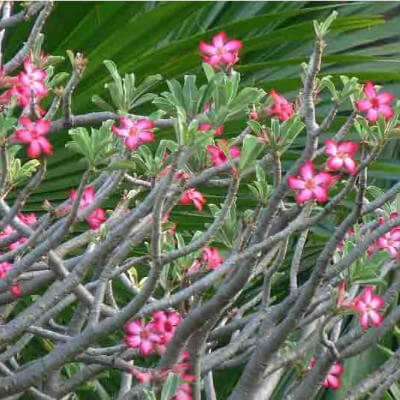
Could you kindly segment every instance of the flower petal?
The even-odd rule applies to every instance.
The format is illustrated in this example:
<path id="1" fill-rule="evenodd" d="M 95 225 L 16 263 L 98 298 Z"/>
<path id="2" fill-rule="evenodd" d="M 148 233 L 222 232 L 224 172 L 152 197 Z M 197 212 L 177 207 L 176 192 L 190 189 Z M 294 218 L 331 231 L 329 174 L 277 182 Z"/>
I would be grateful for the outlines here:
<path id="1" fill-rule="evenodd" d="M 376 326 L 380 326 L 382 323 L 382 318 L 381 314 L 380 314 L 374 310 L 371 310 L 368 314 L 371 320 L 372 324 Z"/>
<path id="2" fill-rule="evenodd" d="M 305 180 L 312 179 L 314 175 L 314 167 L 313 162 L 309 160 L 310 161 L 305 162 L 299 169 L 300 174 Z"/>
<path id="3" fill-rule="evenodd" d="M 383 91 L 378 94 L 377 98 L 380 105 L 385 104 L 389 104 L 397 98 L 391 93 L 386 91 Z"/>
<path id="4" fill-rule="evenodd" d="M 339 170 L 343 167 L 343 163 L 344 163 L 342 158 L 336 157 L 335 156 L 330 158 L 329 158 L 326 163 L 329 168 L 333 170 Z"/>
<path id="5" fill-rule="evenodd" d="M 313 189 L 313 192 L 318 202 L 325 202 L 328 200 L 328 196 L 327 189 L 323 187 L 319 186 L 318 186 Z"/>
<path id="6" fill-rule="evenodd" d="M 372 106 L 372 105 L 369 99 L 364 99 L 355 102 L 356 108 L 360 111 L 364 111 L 364 112 L 369 110 Z"/>
<path id="7" fill-rule="evenodd" d="M 378 111 L 376 109 L 370 108 L 367 113 L 366 116 L 366 117 L 369 121 L 373 122 L 377 121 L 378 117 Z"/>
<path id="8" fill-rule="evenodd" d="M 366 96 L 370 98 L 375 98 L 377 94 L 376 90 L 374 86 L 371 81 L 367 81 L 365 85 L 363 91 Z"/>
<path id="9" fill-rule="evenodd" d="M 313 199 L 313 191 L 308 189 L 302 189 L 304 190 L 300 190 L 299 193 L 296 194 L 295 199 L 297 203 L 302 203 L 309 200 Z"/>
<path id="10" fill-rule="evenodd" d="M 325 147 L 325 154 L 326 154 L 330 156 L 334 156 L 337 154 L 338 146 L 336 141 L 332 139 L 327 139 L 324 141 Z"/>
<path id="11" fill-rule="evenodd" d="M 305 181 L 302 179 L 297 177 L 291 176 L 290 175 L 287 179 L 289 187 L 292 189 L 304 189 L 305 187 Z"/>
<path id="12" fill-rule="evenodd" d="M 355 173 L 357 169 L 357 165 L 355 161 L 351 158 L 347 157 L 349 158 L 344 159 L 344 165 L 347 170 L 350 174 L 354 174 Z"/>

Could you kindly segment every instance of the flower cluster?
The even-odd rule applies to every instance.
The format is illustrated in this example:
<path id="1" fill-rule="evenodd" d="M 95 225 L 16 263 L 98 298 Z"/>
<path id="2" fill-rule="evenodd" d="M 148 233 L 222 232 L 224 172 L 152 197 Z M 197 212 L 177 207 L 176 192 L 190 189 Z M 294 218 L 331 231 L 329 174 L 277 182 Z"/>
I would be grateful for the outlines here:
<path id="1" fill-rule="evenodd" d="M 3 70 L 0 74 L 1 75 L 0 86 L 7 86 L 11 85 L 12 87 L 4 92 L 0 97 L 0 104 L 7 104 L 13 96 L 17 96 L 17 101 L 24 109 L 29 109 L 33 107 L 37 115 L 42 116 L 46 113 L 38 104 L 40 99 L 47 96 L 47 89 L 44 81 L 48 75 L 43 69 L 35 67 L 29 56 L 24 63 L 24 70 L 16 77 L 6 77 Z M 10 139 L 27 144 L 27 155 L 31 158 L 37 158 L 40 154 L 51 155 L 53 150 L 52 146 L 45 136 L 48 134 L 50 127 L 50 121 L 40 118 L 35 121 L 26 116 L 22 116 L 19 120 L 21 127 L 14 132 Z"/>
<path id="2" fill-rule="evenodd" d="M 324 170 L 316 175 L 313 162 L 309 160 L 299 168 L 300 176 L 295 177 L 293 176 L 288 176 L 288 184 L 291 189 L 299 190 L 295 198 L 298 203 L 302 203 L 314 199 L 320 202 L 326 202 L 328 199 L 328 190 L 341 176 L 334 176 Z M 340 171 L 343 167 L 351 174 L 355 174 L 357 169 L 357 165 L 353 158 L 359 147 L 357 143 L 348 141 L 339 143 L 333 139 L 327 139 L 325 142 L 325 152 L 329 157 L 326 163 L 327 168 L 334 171 Z"/>
<path id="3" fill-rule="evenodd" d="M 91 229 L 96 229 L 100 227 L 103 222 L 105 222 L 106 218 L 104 210 L 100 207 L 98 207 L 85 219 Z M 84 210 L 88 206 L 94 202 L 95 198 L 94 188 L 93 186 L 89 186 L 84 189 L 84 192 L 82 198 L 79 205 L 79 210 Z M 75 190 L 72 188 L 70 196 L 71 201 L 75 201 L 77 195 Z M 68 211 L 71 209 L 71 206 L 67 207 Z"/>
<path id="4" fill-rule="evenodd" d="M 125 326 L 125 331 L 126 335 L 124 338 L 125 343 L 132 348 L 139 348 L 139 351 L 142 356 L 148 356 L 155 350 L 160 354 L 164 353 L 166 346 L 172 338 L 173 335 L 177 326 L 181 322 L 182 316 L 174 311 L 168 313 L 164 311 L 158 311 L 152 315 L 152 320 L 147 324 L 140 320 L 134 320 Z"/>
<path id="5" fill-rule="evenodd" d="M 210 65 L 216 69 L 229 69 L 239 60 L 238 53 L 243 46 L 242 42 L 235 39 L 227 40 L 226 33 L 222 31 L 216 35 L 212 39 L 212 44 L 207 43 L 203 41 L 200 42 L 199 47 L 200 51 L 203 53 L 202 56 L 204 62 Z"/>
<path id="6" fill-rule="evenodd" d="M 273 105 L 266 108 L 266 114 L 271 117 L 276 117 L 280 120 L 285 121 L 289 119 L 294 113 L 293 109 L 293 105 L 282 95 L 277 92 L 273 89 L 270 92 L 270 97 L 274 101 Z"/>
<path id="7" fill-rule="evenodd" d="M 110 128 L 114 134 L 122 139 L 125 146 L 132 150 L 136 150 L 141 144 L 154 141 L 154 133 L 152 130 L 155 124 L 154 122 L 146 119 L 136 120 L 134 121 L 129 118 L 125 117 L 120 117 L 119 120 L 121 124 L 120 127 L 114 125 Z"/>
<path id="8" fill-rule="evenodd" d="M 29 109 L 33 103 L 35 111 L 38 115 L 43 116 L 46 112 L 38 105 L 40 99 L 47 96 L 47 89 L 44 81 L 46 80 L 47 74 L 44 70 L 35 66 L 32 61 L 31 57 L 28 57 L 24 62 L 24 69 L 17 77 L 5 77 L 3 70 L 1 73 L 2 78 L 1 81 L 2 86 L 11 86 L 11 88 L 4 92 L 1 96 L 1 103 L 3 104 L 8 103 L 13 96 L 17 96 L 17 102 L 25 109 Z"/>

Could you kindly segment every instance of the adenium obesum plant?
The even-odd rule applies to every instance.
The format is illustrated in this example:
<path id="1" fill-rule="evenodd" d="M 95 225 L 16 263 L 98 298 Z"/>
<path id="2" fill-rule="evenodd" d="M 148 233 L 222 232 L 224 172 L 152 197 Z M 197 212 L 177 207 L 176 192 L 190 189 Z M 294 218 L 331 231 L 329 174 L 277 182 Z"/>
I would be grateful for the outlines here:
<path id="1" fill-rule="evenodd" d="M 85 77 L 86 57 L 68 50 L 72 70 L 60 87 L 59 73 L 65 64 L 54 65 L 54 55 L 44 55 L 41 48 L 44 37 L 40 32 L 52 8 L 52 2 L 34 2 L 15 14 L 8 1 L 2 3 L 1 31 L 24 21 L 28 15 L 34 20 L 29 37 L 13 57 L 3 63 L 0 76 L 0 398 L 83 399 L 90 390 L 92 398 L 186 400 L 198 399 L 245 400 L 269 399 L 298 400 L 323 398 L 327 391 L 342 389 L 346 400 L 379 399 L 398 381 L 397 325 L 400 321 L 400 307 L 395 295 L 400 289 L 399 265 L 400 237 L 400 185 L 385 176 L 376 160 L 387 145 L 397 138 L 400 103 L 377 82 L 362 82 L 354 77 L 341 76 L 339 83 L 319 74 L 333 13 L 324 23 L 315 22 L 316 46 L 301 74 L 303 84 L 287 93 L 277 83 L 275 89 L 247 85 L 237 70 L 245 37 L 214 31 L 211 39 L 192 44 L 189 55 L 201 53 L 195 73 L 167 80 L 159 75 L 144 77 L 140 83 L 132 72 L 121 75 L 113 61 L 103 61 L 111 76 L 101 97 L 93 92 L 93 102 L 104 110 L 76 113 L 75 90 Z M 386 358 L 376 359 L 365 374 L 353 374 L 352 364 L 375 349 L 385 337 Z M 224 385 L 220 372 L 229 376 L 229 387 Z M 247 54 L 262 50 L 249 46 Z"/>

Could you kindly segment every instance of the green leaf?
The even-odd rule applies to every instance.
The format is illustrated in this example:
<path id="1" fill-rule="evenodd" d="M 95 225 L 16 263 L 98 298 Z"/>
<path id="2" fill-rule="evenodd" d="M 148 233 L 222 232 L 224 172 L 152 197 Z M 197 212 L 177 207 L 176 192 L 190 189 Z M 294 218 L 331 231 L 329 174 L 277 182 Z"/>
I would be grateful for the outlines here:
<path id="1" fill-rule="evenodd" d="M 164 385 L 163 386 L 161 393 L 161 400 L 169 400 L 173 397 L 175 396 L 179 383 L 179 379 L 178 375 L 173 373 L 169 373 L 166 381 Z"/>
<path id="2" fill-rule="evenodd" d="M 239 165 L 239 170 L 242 171 L 248 167 L 252 166 L 254 162 L 263 149 L 263 145 L 260 143 L 256 137 L 250 135 L 246 135 L 243 141 Z"/>

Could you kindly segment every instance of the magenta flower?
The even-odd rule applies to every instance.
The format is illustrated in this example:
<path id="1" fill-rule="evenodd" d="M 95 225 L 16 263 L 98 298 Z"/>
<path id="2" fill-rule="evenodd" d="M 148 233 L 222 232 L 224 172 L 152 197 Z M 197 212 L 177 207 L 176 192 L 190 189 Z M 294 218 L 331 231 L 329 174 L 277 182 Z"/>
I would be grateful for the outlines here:
<path id="1" fill-rule="evenodd" d="M 300 176 L 295 177 L 290 175 L 288 178 L 288 184 L 291 189 L 299 190 L 295 197 L 296 201 L 301 204 L 314 198 L 320 202 L 326 202 L 328 199 L 328 189 L 338 178 L 333 176 L 326 172 L 322 172 L 315 174 L 313 162 L 309 160 L 299 168 Z"/>
<path id="2" fill-rule="evenodd" d="M 167 344 L 172 338 L 176 328 L 182 320 L 181 315 L 174 311 L 171 311 L 169 314 L 163 311 L 158 311 L 152 315 L 153 319 L 152 323 L 156 331 L 162 336 L 162 340 L 163 344 Z"/>
<path id="3" fill-rule="evenodd" d="M 12 269 L 13 265 L 11 263 L 7 262 L 4 262 L 0 263 L 0 279 L 1 279 L 5 278 L 11 269 Z"/>
<path id="4" fill-rule="evenodd" d="M 27 151 L 27 155 L 31 158 L 36 158 L 42 153 L 47 155 L 51 155 L 53 149 L 51 143 L 47 140 L 45 136 L 48 132 L 50 127 L 50 121 L 42 119 L 38 119 L 36 122 L 32 122 L 28 117 L 22 116 L 24 117 L 20 117 L 19 121 L 25 128 L 15 130 L 15 138 L 19 141 L 23 143 L 28 144 Z"/>
<path id="5" fill-rule="evenodd" d="M 37 219 L 34 213 L 26 214 L 28 215 L 23 215 L 22 213 L 18 213 L 18 217 L 21 221 L 27 225 L 34 225 L 37 221 Z M 17 232 L 15 228 L 11 225 L 10 224 L 5 226 L 4 230 L 0 233 L 0 239 L 3 239 Z M 8 248 L 10 250 L 14 250 L 21 246 L 21 245 L 27 241 L 27 237 L 20 237 L 19 239 L 9 245 Z"/>
<path id="6" fill-rule="evenodd" d="M 111 128 L 114 134 L 122 138 L 126 147 L 132 150 L 134 150 L 141 144 L 154 141 L 154 132 L 150 129 L 154 128 L 155 123 L 152 121 L 144 119 L 133 121 L 131 119 L 124 117 L 119 118 L 121 126 L 117 128 L 114 124 Z"/>
<path id="7" fill-rule="evenodd" d="M 145 383 L 150 382 L 153 378 L 152 374 L 151 373 L 147 373 L 133 368 L 128 371 L 133 375 L 134 375 L 137 381 L 141 383 Z"/>
<path id="8" fill-rule="evenodd" d="M 213 162 L 214 166 L 218 166 L 223 164 L 227 162 L 228 161 L 228 157 L 227 156 L 223 150 L 221 143 L 219 143 L 218 146 L 210 145 L 206 146 L 206 151 L 210 154 L 212 162 Z M 231 158 L 235 158 L 240 157 L 240 150 L 237 146 L 233 146 L 229 148 L 229 153 L 231 157 Z M 224 143 L 225 147 L 228 147 L 227 142 L 225 139 L 220 140 Z"/>
<path id="9" fill-rule="evenodd" d="M 293 114 L 293 105 L 282 95 L 278 93 L 273 89 L 270 91 L 270 95 L 275 103 L 271 106 L 267 108 L 267 114 L 272 117 L 276 117 L 279 119 L 284 121 L 289 119 Z"/>
<path id="10" fill-rule="evenodd" d="M 239 50 L 244 46 L 241 41 L 233 39 L 227 41 L 227 36 L 223 31 L 215 35 L 212 39 L 212 44 L 209 44 L 203 41 L 200 42 L 199 47 L 200 51 L 203 53 L 202 57 L 205 63 L 209 64 L 215 68 L 222 67 L 230 67 L 236 63 L 239 60 L 238 55 Z"/>
<path id="11" fill-rule="evenodd" d="M 371 285 L 367 285 L 364 289 L 362 294 L 354 299 L 353 302 L 354 309 L 360 313 L 360 322 L 363 329 L 368 329 L 370 321 L 372 325 L 378 326 L 382 324 L 382 316 L 377 311 L 384 305 L 384 301 L 380 296 L 374 295 L 373 290 Z"/>
<path id="12" fill-rule="evenodd" d="M 127 345 L 133 348 L 139 348 L 140 354 L 144 356 L 148 356 L 154 349 L 156 344 L 160 343 L 161 339 L 159 335 L 154 331 L 154 327 L 151 323 L 146 325 L 145 326 L 141 320 L 136 320 L 125 326 L 125 332 L 127 336 L 125 336 L 124 340 Z"/>
<path id="13" fill-rule="evenodd" d="M 210 270 L 214 270 L 218 268 L 219 266 L 223 264 L 224 260 L 220 255 L 218 251 L 218 249 L 210 247 L 211 246 L 205 246 L 203 250 L 203 253 L 202 258 L 205 263 L 207 263 L 207 268 Z"/>
<path id="14" fill-rule="evenodd" d="M 10 291 L 12 295 L 13 294 L 16 297 L 20 297 L 22 294 L 21 287 L 19 283 L 18 283 L 14 285 Z"/>
<path id="15" fill-rule="evenodd" d="M 339 143 L 332 139 L 326 139 L 324 143 L 325 143 L 325 152 L 329 157 L 327 161 L 327 166 L 331 169 L 336 171 L 340 170 L 344 167 L 350 174 L 355 174 L 357 169 L 357 165 L 354 160 L 354 156 L 358 150 L 359 146 L 357 143 L 349 141 Z"/>
<path id="16" fill-rule="evenodd" d="M 359 111 L 366 112 L 366 117 L 369 121 L 373 122 L 378 121 L 379 115 L 383 115 L 387 121 L 393 117 L 393 110 L 390 104 L 395 100 L 395 96 L 389 92 L 383 91 L 378 95 L 374 86 L 370 80 L 365 85 L 363 91 L 367 99 L 360 100 L 355 102 L 356 107 Z"/>
<path id="17" fill-rule="evenodd" d="M 206 201 L 203 196 L 202 193 L 193 188 L 190 188 L 184 192 L 180 200 L 180 204 L 186 205 L 192 202 L 193 202 L 194 206 L 200 211 L 202 211 L 203 206 L 206 202 Z"/>
<path id="18" fill-rule="evenodd" d="M 18 77 L 19 82 L 22 88 L 26 89 L 29 94 L 28 98 L 32 96 L 37 97 L 45 97 L 47 94 L 47 90 L 44 81 L 46 78 L 47 74 L 44 70 L 35 67 L 32 63 L 29 58 L 24 61 L 24 70 L 26 71 L 20 73 Z"/>
<path id="19" fill-rule="evenodd" d="M 344 372 L 344 368 L 340 363 L 336 362 L 331 366 L 331 367 L 324 381 L 323 385 L 327 388 L 331 388 L 337 390 L 339 389 L 341 384 L 339 376 Z M 309 365 L 307 368 L 308 372 L 309 371 L 313 368 L 316 362 L 316 360 L 313 356 L 312 358 Z"/>
<path id="20" fill-rule="evenodd" d="M 399 228 L 395 228 L 385 234 L 378 239 L 378 245 L 380 249 L 383 249 L 387 251 L 391 254 L 392 258 L 397 258 L 399 254 L 400 242 L 400 232 Z"/>
<path id="21" fill-rule="evenodd" d="M 100 227 L 102 223 L 106 221 L 105 211 L 100 207 L 92 212 L 86 219 L 86 221 L 91 229 L 96 229 Z M 94 188 L 93 186 L 89 186 L 84 189 L 84 192 L 82 198 L 79 205 L 79 209 L 82 210 L 94 202 L 95 198 Z M 72 188 L 70 196 L 71 201 L 75 201 L 77 195 L 75 190 Z M 69 209 L 72 207 L 68 207 Z"/>

